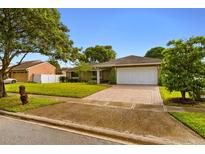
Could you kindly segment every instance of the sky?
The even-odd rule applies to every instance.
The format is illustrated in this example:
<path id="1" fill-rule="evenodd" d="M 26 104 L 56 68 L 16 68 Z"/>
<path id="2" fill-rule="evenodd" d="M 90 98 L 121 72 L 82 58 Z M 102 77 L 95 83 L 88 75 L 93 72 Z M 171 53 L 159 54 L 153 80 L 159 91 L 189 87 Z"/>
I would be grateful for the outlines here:
<path id="1" fill-rule="evenodd" d="M 74 46 L 78 47 L 82 47 L 84 49 L 91 46 L 100 45 L 111 45 L 117 53 L 117 58 L 126 56 L 131 55 L 144 56 L 147 51 L 151 48 L 158 46 L 166 47 L 166 43 L 170 40 L 177 39 L 186 39 L 193 36 L 198 36 L 205 35 L 205 9 L 58 9 L 61 15 L 61 19 L 62 23 L 66 25 L 70 30 L 69 34 L 71 39 L 74 41 Z M 25 60 L 46 60 L 49 58 L 38 54 L 29 54 Z M 64 63 L 60 62 L 61 66 L 65 67 L 69 67 L 71 63 Z M 12 62 L 15 63 L 21 58 L 19 57 Z"/>

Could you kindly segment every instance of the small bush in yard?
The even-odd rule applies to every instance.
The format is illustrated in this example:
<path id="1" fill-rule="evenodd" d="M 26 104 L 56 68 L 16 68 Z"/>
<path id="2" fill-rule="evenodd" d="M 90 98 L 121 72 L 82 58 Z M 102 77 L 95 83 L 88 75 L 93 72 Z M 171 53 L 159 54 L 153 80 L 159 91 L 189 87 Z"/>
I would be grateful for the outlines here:
<path id="1" fill-rule="evenodd" d="M 158 80 L 158 84 L 159 86 L 163 86 L 162 79 L 162 77 L 161 74 Z"/>
<path id="2" fill-rule="evenodd" d="M 59 80 L 61 81 L 59 82 L 65 83 L 63 82 L 67 82 L 67 77 L 63 76 L 60 76 Z"/>
<path id="3" fill-rule="evenodd" d="M 75 82 L 79 82 L 79 79 L 68 79 L 67 82 L 71 82 L 71 83 Z"/>
<path id="4" fill-rule="evenodd" d="M 91 80 L 97 80 L 97 76 L 93 76 L 92 75 Z"/>
<path id="5" fill-rule="evenodd" d="M 97 81 L 95 80 L 90 80 L 86 83 L 91 84 L 97 84 Z"/>
<path id="6" fill-rule="evenodd" d="M 111 84 L 116 84 L 116 72 L 114 68 L 112 68 L 109 76 L 108 83 Z"/>

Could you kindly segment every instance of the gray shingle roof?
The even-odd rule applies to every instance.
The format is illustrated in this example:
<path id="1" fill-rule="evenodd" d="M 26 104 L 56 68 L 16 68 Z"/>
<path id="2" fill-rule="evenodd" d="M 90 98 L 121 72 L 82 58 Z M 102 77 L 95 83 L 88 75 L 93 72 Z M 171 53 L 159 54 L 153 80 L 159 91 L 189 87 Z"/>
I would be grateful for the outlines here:
<path id="1" fill-rule="evenodd" d="M 103 63 L 100 63 L 93 66 L 98 67 L 103 67 L 118 66 L 136 65 L 141 65 L 154 64 L 159 65 L 161 63 L 161 59 L 154 58 L 142 57 L 133 55 L 129 55 L 131 56 L 123 57 L 118 59 Z"/>

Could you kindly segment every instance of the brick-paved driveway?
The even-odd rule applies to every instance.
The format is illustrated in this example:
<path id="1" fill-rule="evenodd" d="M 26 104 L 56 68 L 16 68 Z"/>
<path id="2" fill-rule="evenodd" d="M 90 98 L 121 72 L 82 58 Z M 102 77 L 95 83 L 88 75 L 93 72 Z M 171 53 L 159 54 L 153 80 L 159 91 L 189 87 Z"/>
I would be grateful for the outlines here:
<path id="1" fill-rule="evenodd" d="M 114 85 L 112 87 L 96 93 L 85 98 L 83 99 L 86 100 L 94 100 L 112 102 L 123 102 L 135 104 L 144 104 L 161 105 L 163 104 L 162 99 L 160 95 L 159 88 L 158 86 L 151 86 L 133 85 Z"/>

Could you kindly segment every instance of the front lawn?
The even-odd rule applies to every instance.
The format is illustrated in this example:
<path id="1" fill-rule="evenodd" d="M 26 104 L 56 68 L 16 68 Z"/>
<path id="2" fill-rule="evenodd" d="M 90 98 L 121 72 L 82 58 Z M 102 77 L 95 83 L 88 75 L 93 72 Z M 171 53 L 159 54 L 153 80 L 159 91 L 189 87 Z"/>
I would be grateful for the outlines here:
<path id="1" fill-rule="evenodd" d="M 166 88 L 167 87 L 160 87 L 160 91 L 162 98 L 164 101 L 168 101 L 169 99 L 176 98 L 180 98 L 181 97 L 181 93 L 178 91 L 169 92 Z M 189 98 L 190 97 L 188 93 L 186 93 L 186 98 Z"/>
<path id="2" fill-rule="evenodd" d="M 59 103 L 62 103 L 63 101 L 56 100 L 44 98 L 38 97 L 29 97 L 29 103 L 25 105 L 22 105 L 20 99 L 19 100 L 19 95 L 15 94 L 10 94 L 8 97 L 0 98 L 0 109 L 3 110 L 13 112 L 22 112 L 32 109 L 34 109 L 45 106 Z"/>
<path id="3" fill-rule="evenodd" d="M 48 83 L 44 84 L 34 83 L 17 83 L 15 84 L 10 84 L 6 85 L 6 90 L 9 92 L 17 92 L 19 91 L 19 87 L 20 85 L 24 85 L 26 87 L 26 91 L 29 93 L 36 94 L 48 95 L 59 96 L 76 97 L 81 98 L 92 94 L 107 88 L 111 86 L 105 85 L 92 85 L 84 83 Z"/>
<path id="4" fill-rule="evenodd" d="M 170 114 L 183 123 L 189 127 L 194 130 L 199 134 L 205 138 L 205 113 L 200 113 L 184 112 L 171 112 Z"/>
<path id="5" fill-rule="evenodd" d="M 181 93 L 178 91 L 174 91 L 170 93 L 165 87 L 160 87 L 160 93 L 162 98 L 165 105 L 178 106 L 188 106 L 201 107 L 205 107 L 205 103 L 201 102 L 202 103 L 198 102 L 195 104 L 183 104 L 176 101 L 177 102 L 169 101 L 175 98 L 179 98 L 181 97 Z M 186 98 L 190 98 L 189 94 L 187 92 L 186 94 Z"/>

